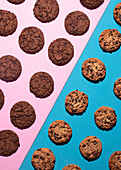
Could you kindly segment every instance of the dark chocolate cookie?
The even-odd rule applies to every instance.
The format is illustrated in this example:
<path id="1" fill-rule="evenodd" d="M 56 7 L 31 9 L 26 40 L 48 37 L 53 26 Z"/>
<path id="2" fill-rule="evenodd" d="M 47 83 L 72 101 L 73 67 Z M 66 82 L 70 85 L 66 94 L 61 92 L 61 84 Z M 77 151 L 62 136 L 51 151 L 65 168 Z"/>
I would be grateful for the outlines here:
<path id="1" fill-rule="evenodd" d="M 69 142 L 72 136 L 72 130 L 70 126 L 67 122 L 61 120 L 57 120 L 57 121 L 52 122 L 50 126 L 49 125 L 48 133 L 49 137 L 52 141 L 53 142 L 56 144 L 64 144 Z"/>
<path id="2" fill-rule="evenodd" d="M 0 89 L 0 110 L 1 110 L 4 104 L 5 99 L 3 91 Z"/>
<path id="3" fill-rule="evenodd" d="M 50 149 L 46 148 L 42 148 L 38 149 L 33 153 L 31 162 L 32 162 L 33 167 L 37 170 L 52 170 L 54 169 L 55 161 L 55 157 L 53 153 Z"/>
<path id="4" fill-rule="evenodd" d="M 32 27 L 27 27 L 23 29 L 19 37 L 19 45 L 21 49 L 25 52 L 29 54 L 35 54 L 41 50 L 42 50 L 42 49 L 44 45 L 44 36 L 42 32 L 39 28 L 31 26 Z"/>
<path id="5" fill-rule="evenodd" d="M 94 116 L 95 122 L 98 127 L 103 130 L 109 130 L 111 129 L 116 125 L 117 119 L 115 112 L 115 110 L 109 107 L 103 106 L 99 108 L 98 108 L 95 113 Z"/>
<path id="6" fill-rule="evenodd" d="M 59 6 L 57 1 L 55 0 L 37 0 L 35 4 L 34 9 L 33 9 L 35 17 L 40 21 L 44 23 L 46 23 L 52 21 L 56 19 L 59 13 Z"/>
<path id="7" fill-rule="evenodd" d="M 92 10 L 92 9 L 96 9 L 97 8 L 103 4 L 104 0 L 80 0 L 81 4 L 85 7 Z"/>
<path id="8" fill-rule="evenodd" d="M 96 58 L 90 58 L 86 60 L 85 60 L 82 65 L 82 73 L 84 77 L 88 80 L 92 82 L 97 83 L 100 81 L 101 81 L 105 78 L 106 72 L 106 68 L 102 61 Z"/>
<path id="9" fill-rule="evenodd" d="M 110 53 L 115 51 L 119 49 L 121 44 L 121 35 L 119 31 L 115 29 L 108 29 L 104 30 L 100 35 L 99 38 L 99 42 L 101 49 L 105 52 L 110 52 Z"/>
<path id="10" fill-rule="evenodd" d="M 19 138 L 17 134 L 14 132 L 10 130 L 4 130 L 0 131 L 0 156 L 9 156 L 16 152 L 19 146 L 20 146 L 19 142 Z"/>
<path id="11" fill-rule="evenodd" d="M 71 92 L 66 96 L 65 103 L 65 107 L 68 112 L 73 115 L 76 114 L 74 115 L 82 114 L 86 109 L 88 105 L 88 97 L 85 93 L 78 91 L 80 90 L 76 90 Z"/>
<path id="12" fill-rule="evenodd" d="M 113 89 L 114 93 L 116 96 L 117 97 L 120 99 L 121 99 L 121 78 L 120 78 L 115 81 Z"/>
<path id="13" fill-rule="evenodd" d="M 113 15 L 116 22 L 120 25 L 121 25 L 121 2 L 117 4 L 114 9 Z"/>
<path id="14" fill-rule="evenodd" d="M 66 166 L 61 170 L 80 170 L 82 169 L 78 166 L 74 164 L 70 164 Z"/>
<path id="15" fill-rule="evenodd" d="M 23 3 L 25 0 L 6 0 L 9 2 L 16 5 Z"/>
<path id="16" fill-rule="evenodd" d="M 50 96 L 54 89 L 54 82 L 52 78 L 48 73 L 44 72 L 38 72 L 36 73 L 31 77 L 29 85 L 30 85 L 30 89 L 31 93 L 32 93 L 37 97 L 41 98 L 45 98 L 49 96 Z"/>
<path id="17" fill-rule="evenodd" d="M 121 151 L 116 151 L 110 156 L 109 161 L 109 169 L 112 170 L 121 170 Z"/>
<path id="18" fill-rule="evenodd" d="M 97 137 L 93 136 L 89 136 L 85 138 L 80 144 L 79 148 L 82 155 L 86 160 L 91 161 L 96 160 L 101 154 L 102 150 L 102 146 L 101 142 Z"/>
<path id="19" fill-rule="evenodd" d="M 36 116 L 34 108 L 27 102 L 25 101 L 20 101 L 16 103 L 12 106 L 12 107 L 10 111 L 10 117 L 12 124 L 16 127 L 20 129 L 24 129 L 28 128 L 35 122 Z"/>
<path id="20" fill-rule="evenodd" d="M 80 11 L 75 11 L 70 13 L 66 16 L 65 21 L 65 28 L 68 33 L 72 35 L 75 35 L 76 36 L 85 34 L 88 30 L 90 25 L 90 21 L 87 15 L 84 13 Z"/>
<path id="21" fill-rule="evenodd" d="M 66 64 L 73 58 L 74 52 L 74 48 L 72 44 L 67 39 L 63 38 L 59 38 L 57 39 L 50 43 L 52 44 L 49 45 L 48 52 L 49 58 L 52 62 L 53 63 L 59 66 L 62 66 Z"/>
<path id="22" fill-rule="evenodd" d="M 17 80 L 21 73 L 22 69 L 22 68 L 21 64 L 19 60 L 13 56 L 9 55 L 5 55 L 7 56 L 2 56 L 0 59 L 0 79 L 6 82 L 12 82 L 16 80 Z"/>
<path id="23" fill-rule="evenodd" d="M 10 35 L 14 33 L 17 27 L 17 22 L 18 24 L 17 19 L 17 18 L 15 14 L 9 11 L 5 10 L 0 10 L 0 36 L 6 36 Z"/>

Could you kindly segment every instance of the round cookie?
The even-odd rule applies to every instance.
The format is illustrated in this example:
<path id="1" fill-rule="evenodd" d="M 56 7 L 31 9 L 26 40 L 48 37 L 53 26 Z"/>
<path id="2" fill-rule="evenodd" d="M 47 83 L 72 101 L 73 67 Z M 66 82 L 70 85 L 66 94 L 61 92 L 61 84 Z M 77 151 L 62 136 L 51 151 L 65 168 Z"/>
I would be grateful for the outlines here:
<path id="1" fill-rule="evenodd" d="M 17 27 L 18 21 L 17 23 L 17 18 L 15 14 L 9 11 L 5 10 L 0 10 L 0 36 L 6 36 L 10 35 L 14 33 Z"/>
<path id="2" fill-rule="evenodd" d="M 53 63 L 59 66 L 62 66 L 66 64 L 73 58 L 74 52 L 74 48 L 72 44 L 67 39 L 63 38 L 59 38 L 57 39 L 52 42 L 51 43 L 49 46 L 48 50 L 48 54 L 49 58 L 52 62 Z"/>
<path id="3" fill-rule="evenodd" d="M 27 27 L 23 29 L 19 37 L 19 45 L 22 50 L 26 53 L 31 54 L 35 54 L 39 52 L 41 49 L 42 51 L 42 49 L 44 45 L 44 36 L 42 32 L 39 28 L 32 26 L 31 27 Z"/>
<path id="4" fill-rule="evenodd" d="M 34 10 L 34 15 L 37 19 L 43 23 L 51 22 L 52 21 L 56 19 L 59 13 L 59 6 L 57 1 L 55 0 L 37 0 L 34 7 L 33 12 Z"/>
<path id="5" fill-rule="evenodd" d="M 6 0 L 9 2 L 16 5 L 23 3 L 25 0 Z"/>
<path id="6" fill-rule="evenodd" d="M 92 82 L 97 83 L 100 81 L 101 81 L 105 78 L 106 72 L 106 68 L 102 61 L 96 58 L 90 58 L 86 60 L 85 60 L 82 65 L 82 73 L 84 77 L 88 80 Z"/>
<path id="7" fill-rule="evenodd" d="M 6 56 L 2 56 L 0 59 L 0 79 L 6 82 L 12 82 L 18 79 L 22 71 L 22 67 L 20 61 L 16 58 L 14 56 L 8 55 L 4 55 Z"/>
<path id="8" fill-rule="evenodd" d="M 0 110 L 1 110 L 4 104 L 5 99 L 3 91 L 0 89 Z"/>
<path id="9" fill-rule="evenodd" d="M 54 142 L 56 144 L 64 144 L 69 142 L 72 136 L 72 130 L 70 126 L 67 122 L 61 120 L 57 120 L 57 121 L 52 122 L 50 126 L 49 125 L 48 133 L 49 137 L 53 143 Z"/>
<path id="10" fill-rule="evenodd" d="M 16 152 L 19 146 L 20 146 L 19 142 L 19 138 L 17 134 L 14 132 L 10 130 L 4 130 L 0 131 L 0 156 L 9 156 Z"/>
<path id="11" fill-rule="evenodd" d="M 92 10 L 97 8 L 103 4 L 104 0 L 80 0 L 81 4 L 85 7 Z"/>
<path id="12" fill-rule="evenodd" d="M 95 122 L 98 127 L 103 130 L 109 130 L 111 129 L 116 125 L 117 119 L 115 112 L 115 110 L 109 107 L 103 106 L 99 108 L 98 108 L 95 113 L 94 116 Z"/>
<path id="13" fill-rule="evenodd" d="M 110 156 L 109 161 L 109 169 L 112 170 L 121 170 L 121 151 L 116 151 Z"/>
<path id="14" fill-rule="evenodd" d="M 54 89 L 54 82 L 52 78 L 48 73 L 44 72 L 38 72 L 36 73 L 31 77 L 29 85 L 30 87 L 30 92 L 33 93 L 36 97 L 41 98 L 45 98 L 49 96 L 50 96 Z"/>
<path id="15" fill-rule="evenodd" d="M 82 114 L 86 109 L 88 105 L 88 97 L 85 93 L 78 91 L 80 90 L 76 90 L 71 92 L 66 96 L 65 103 L 65 107 L 68 112 L 73 115 L 75 114 L 76 115 Z"/>
<path id="16" fill-rule="evenodd" d="M 121 2 L 117 4 L 114 9 L 113 15 L 116 22 L 120 25 L 121 25 Z"/>
<path id="17" fill-rule="evenodd" d="M 116 95 L 117 98 L 121 99 L 121 78 L 120 78 L 116 80 L 114 84 L 113 90 L 115 95 Z"/>
<path id="18" fill-rule="evenodd" d="M 85 138 L 80 144 L 79 148 L 82 155 L 86 160 L 91 161 L 96 160 L 101 154 L 102 150 L 102 146 L 101 142 L 97 137 L 93 136 L 89 136 Z"/>
<path id="19" fill-rule="evenodd" d="M 121 44 L 121 35 L 119 31 L 115 29 L 107 29 L 105 30 L 100 34 L 99 39 L 99 44 L 101 48 L 104 52 L 110 52 L 110 53 L 115 51 L 119 49 Z"/>
<path id="20" fill-rule="evenodd" d="M 52 170 L 54 169 L 55 161 L 55 157 L 53 153 L 50 149 L 46 148 L 41 148 L 39 149 L 38 149 L 33 153 L 31 162 L 33 166 L 36 170 Z"/>
<path id="21" fill-rule="evenodd" d="M 72 35 L 77 36 L 85 34 L 88 30 L 90 25 L 90 21 L 87 15 L 84 13 L 80 11 L 75 11 L 70 13 L 66 16 L 65 21 L 65 28 L 68 33 Z"/>
<path id="22" fill-rule="evenodd" d="M 70 164 L 66 166 L 61 170 L 80 170 L 82 169 L 78 166 L 74 164 Z"/>
<path id="23" fill-rule="evenodd" d="M 27 102 L 25 101 L 20 101 L 16 103 L 12 106 L 12 107 L 10 111 L 10 119 L 13 125 L 18 128 L 20 129 L 24 129 L 28 128 L 35 122 L 36 116 L 34 108 Z"/>

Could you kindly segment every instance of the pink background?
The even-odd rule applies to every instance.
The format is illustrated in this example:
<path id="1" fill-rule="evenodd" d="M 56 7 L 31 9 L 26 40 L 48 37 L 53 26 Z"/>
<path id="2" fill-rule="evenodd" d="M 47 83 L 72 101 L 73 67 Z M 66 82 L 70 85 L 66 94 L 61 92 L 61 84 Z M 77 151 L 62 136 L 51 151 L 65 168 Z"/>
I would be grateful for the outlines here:
<path id="1" fill-rule="evenodd" d="M 26 0 L 23 4 L 19 5 L 14 5 L 10 3 L 6 0 L 0 0 L 0 9 L 8 10 L 15 13 L 17 17 L 18 21 L 18 26 L 16 31 L 13 35 L 6 37 L 0 37 L 0 57 L 9 54 L 14 56 L 20 60 L 22 65 L 22 73 L 16 82 L 8 83 L 0 80 L 0 87 L 3 91 L 5 95 L 5 103 L 3 107 L 0 112 L 0 130 L 9 129 L 15 131 L 18 135 L 20 139 L 20 146 L 16 153 L 8 157 L 0 157 L 0 165 L 3 170 L 17 170 L 20 166 L 36 137 L 43 124 L 62 89 L 74 67 L 86 45 L 97 24 L 100 19 L 110 0 L 105 0 L 104 4 L 99 8 L 95 10 L 89 10 L 85 8 L 80 4 L 79 0 L 65 0 L 67 1 L 58 0 L 60 11 L 59 15 L 55 21 L 48 23 L 43 24 L 36 19 L 33 15 L 33 8 L 36 0 Z M 45 39 L 45 44 L 43 49 L 38 53 L 34 55 L 30 55 L 23 52 L 19 47 L 18 43 L 18 39 L 19 35 L 23 28 L 28 26 L 35 26 L 39 28 L 43 31 Z M 36 114 L 36 120 L 34 124 L 29 128 L 25 130 L 21 130 L 14 127 L 10 121 L 10 110 L 13 105 L 17 102 L 22 100 L 27 101 L 35 108 Z M 62 38 L 60 37 L 67 38 L 74 46 L 74 56 L 72 60 L 66 65 L 60 67 L 52 64 L 48 57 L 48 47 L 50 43 L 57 38 Z M 40 99 L 35 97 L 29 90 L 29 81 L 31 77 L 34 73 L 40 71 L 44 71 L 49 73 L 53 77 L 55 85 L 54 86 L 54 92 L 48 98 L 44 99 Z M 90 26 L 89 30 L 85 35 L 81 36 L 75 36 L 69 35 L 66 31 L 64 27 L 64 20 L 67 14 L 76 10 L 80 10 L 87 14 L 90 20 Z"/>

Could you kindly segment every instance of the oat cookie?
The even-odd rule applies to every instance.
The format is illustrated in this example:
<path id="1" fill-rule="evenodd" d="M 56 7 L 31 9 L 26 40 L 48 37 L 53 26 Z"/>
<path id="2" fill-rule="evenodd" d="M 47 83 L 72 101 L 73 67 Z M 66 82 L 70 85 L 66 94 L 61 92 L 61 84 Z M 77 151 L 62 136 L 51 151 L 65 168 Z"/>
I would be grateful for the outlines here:
<path id="1" fill-rule="evenodd" d="M 6 0 L 9 2 L 16 5 L 23 3 L 25 0 Z"/>
<path id="2" fill-rule="evenodd" d="M 116 80 L 114 84 L 113 90 L 115 95 L 116 95 L 117 98 L 121 99 L 121 78 L 120 78 Z"/>
<path id="3" fill-rule="evenodd" d="M 109 169 L 112 170 L 121 170 L 121 151 L 116 151 L 110 156 L 109 161 Z"/>
<path id="4" fill-rule="evenodd" d="M 0 110 L 1 110 L 4 104 L 5 99 L 3 91 L 0 89 Z"/>
<path id="5" fill-rule="evenodd" d="M 114 9 L 113 15 L 116 22 L 120 25 L 121 25 L 121 2 L 117 4 Z"/>
<path id="6" fill-rule="evenodd" d="M 61 170 L 80 170 L 82 169 L 78 166 L 74 164 L 70 164 L 66 166 Z"/>
<path id="7" fill-rule="evenodd" d="M 85 7 L 92 10 L 95 9 L 99 7 L 103 4 L 104 0 L 80 0 L 81 4 Z"/>

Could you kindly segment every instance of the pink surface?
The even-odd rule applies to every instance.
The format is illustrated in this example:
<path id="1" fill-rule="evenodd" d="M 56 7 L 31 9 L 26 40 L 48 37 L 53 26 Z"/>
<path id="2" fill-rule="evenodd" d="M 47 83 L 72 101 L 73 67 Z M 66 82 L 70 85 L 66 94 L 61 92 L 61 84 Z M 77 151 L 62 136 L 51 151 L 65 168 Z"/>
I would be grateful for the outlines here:
<path id="1" fill-rule="evenodd" d="M 16 31 L 13 35 L 6 37 L 0 37 L 0 57 L 8 54 L 12 55 L 16 57 L 21 61 L 22 67 L 22 73 L 18 80 L 11 83 L 7 83 L 0 80 L 0 87 L 3 91 L 5 95 L 5 102 L 4 106 L 0 112 L 0 130 L 6 129 L 10 129 L 16 132 L 20 139 L 20 146 L 16 153 L 9 157 L 0 157 L 0 165 L 3 170 L 17 170 L 20 166 L 36 137 L 54 104 L 63 87 L 74 67 L 86 45 L 97 24 L 100 19 L 110 0 L 105 0 L 104 4 L 99 8 L 95 10 L 89 10 L 85 8 L 80 4 L 79 0 L 65 0 L 67 1 L 58 0 L 60 8 L 60 12 L 58 17 L 55 21 L 48 23 L 43 24 L 36 19 L 33 15 L 33 7 L 36 1 L 37 0 L 27 0 L 23 4 L 19 5 L 15 5 L 11 4 L 6 0 L 1 0 L 0 5 L 0 9 L 5 9 L 11 11 L 15 13 L 18 19 L 18 26 Z M 30 55 L 23 52 L 19 47 L 18 42 L 18 38 L 21 30 L 28 26 L 35 26 L 39 28 L 43 31 L 45 39 L 45 44 L 43 49 L 38 53 L 34 55 Z M 72 60 L 67 65 L 59 67 L 51 63 L 48 57 L 48 47 L 51 41 L 55 39 L 61 37 L 67 38 L 74 46 L 74 56 Z M 13 104 L 22 100 L 27 101 L 35 108 L 36 114 L 36 120 L 34 124 L 29 128 L 25 130 L 20 130 L 13 126 L 10 120 L 10 110 Z M 55 85 L 53 94 L 45 99 L 40 99 L 35 97 L 29 90 L 29 81 L 31 77 L 34 73 L 40 71 L 45 71 L 49 73 L 53 77 Z M 64 20 L 67 14 L 76 10 L 80 10 L 87 14 L 90 20 L 90 26 L 89 30 L 85 35 L 81 36 L 72 36 L 67 33 L 64 27 Z"/>

